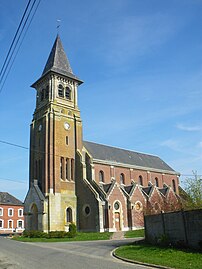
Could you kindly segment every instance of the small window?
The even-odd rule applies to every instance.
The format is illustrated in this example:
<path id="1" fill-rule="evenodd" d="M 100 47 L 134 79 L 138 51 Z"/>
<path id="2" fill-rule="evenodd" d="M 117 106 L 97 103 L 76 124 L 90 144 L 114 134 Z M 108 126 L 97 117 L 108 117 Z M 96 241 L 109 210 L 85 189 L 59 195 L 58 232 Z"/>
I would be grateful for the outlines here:
<path id="1" fill-rule="evenodd" d="M 11 229 L 13 228 L 13 222 L 14 221 L 10 220 L 8 222 L 8 228 Z"/>
<path id="2" fill-rule="evenodd" d="M 44 91 L 46 90 L 42 89 L 40 93 L 40 101 L 43 101 L 44 99 Z"/>
<path id="3" fill-rule="evenodd" d="M 173 191 L 176 192 L 176 184 L 174 179 L 173 178 L 172 183 Z"/>
<path id="4" fill-rule="evenodd" d="M 114 207 L 115 210 L 119 210 L 120 206 L 121 205 L 117 202 L 115 202 Z"/>
<path id="5" fill-rule="evenodd" d="M 4 221 L 2 220 L 0 220 L 0 229 L 3 228 L 4 228 Z"/>
<path id="6" fill-rule="evenodd" d="M 91 207 L 87 206 L 85 208 L 85 214 L 88 215 L 90 214 L 90 208 Z"/>
<path id="7" fill-rule="evenodd" d="M 159 186 L 159 184 L 157 176 L 155 179 L 155 184 L 158 188 Z"/>
<path id="8" fill-rule="evenodd" d="M 21 217 L 23 216 L 23 209 L 18 209 L 18 216 Z"/>
<path id="9" fill-rule="evenodd" d="M 3 216 L 3 208 L 0 208 L 0 216 Z"/>
<path id="10" fill-rule="evenodd" d="M 70 137 L 66 136 L 66 145 L 70 144 L 69 143 L 69 138 Z"/>
<path id="11" fill-rule="evenodd" d="M 65 95 L 66 99 L 70 100 L 71 98 L 71 91 L 69 87 L 66 87 L 65 91 Z"/>
<path id="12" fill-rule="evenodd" d="M 120 176 L 120 184 L 125 184 L 125 177 L 123 173 L 121 173 Z"/>
<path id="13" fill-rule="evenodd" d="M 136 211 L 141 211 L 143 206 L 142 207 L 142 203 L 139 201 L 136 202 L 134 207 Z"/>
<path id="14" fill-rule="evenodd" d="M 10 208 L 8 210 L 8 216 L 13 216 L 13 210 L 14 209 Z"/>
<path id="15" fill-rule="evenodd" d="M 101 169 L 101 171 L 99 171 L 99 182 L 104 182 L 104 173 Z"/>
<path id="16" fill-rule="evenodd" d="M 140 174 L 139 179 L 138 181 L 139 185 L 143 185 L 143 179 L 141 175 Z"/>
<path id="17" fill-rule="evenodd" d="M 72 214 L 72 210 L 70 207 L 66 209 L 66 222 L 72 222 L 73 221 Z"/>
<path id="18" fill-rule="evenodd" d="M 58 96 L 63 98 L 64 96 L 64 89 L 62 85 L 60 84 L 58 87 Z"/>
<path id="19" fill-rule="evenodd" d="M 18 220 L 17 223 L 17 227 L 22 229 L 23 227 L 23 221 L 22 220 Z"/>
<path id="20" fill-rule="evenodd" d="M 70 159 L 66 158 L 65 168 L 66 172 L 66 180 L 69 180 L 69 160 Z"/>
<path id="21" fill-rule="evenodd" d="M 49 87 L 47 86 L 45 90 L 45 98 L 48 99 L 49 97 Z"/>
<path id="22" fill-rule="evenodd" d="M 74 159 L 71 159 L 71 180 L 74 181 Z"/>
<path id="23" fill-rule="evenodd" d="M 64 159 L 62 156 L 60 159 L 60 178 L 63 179 L 64 179 Z"/>
<path id="24" fill-rule="evenodd" d="M 91 211 L 91 209 L 89 205 L 84 205 L 83 208 L 83 215 L 87 217 L 90 215 Z"/>

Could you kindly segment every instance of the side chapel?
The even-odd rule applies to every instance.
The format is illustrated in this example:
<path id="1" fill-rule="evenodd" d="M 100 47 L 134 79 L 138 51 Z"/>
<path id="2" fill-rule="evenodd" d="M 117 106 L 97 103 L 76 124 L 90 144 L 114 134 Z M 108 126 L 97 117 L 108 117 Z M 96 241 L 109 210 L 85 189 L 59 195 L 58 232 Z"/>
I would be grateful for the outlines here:
<path id="1" fill-rule="evenodd" d="M 77 101 L 77 94 L 78 88 L 83 82 L 73 73 L 63 48 L 60 37 L 57 36 L 42 74 L 40 78 L 31 86 L 36 89 L 36 105 L 30 129 L 30 168 L 29 189 L 25 201 L 25 224 L 27 230 L 41 230 L 46 232 L 57 230 L 68 230 L 69 224 L 75 222 L 79 231 L 113 231 L 136 229 L 144 226 L 144 214 L 151 214 L 179 210 L 181 206 L 178 187 L 179 183 L 179 174 L 157 156 L 145 154 L 82 140 L 82 122 Z"/>

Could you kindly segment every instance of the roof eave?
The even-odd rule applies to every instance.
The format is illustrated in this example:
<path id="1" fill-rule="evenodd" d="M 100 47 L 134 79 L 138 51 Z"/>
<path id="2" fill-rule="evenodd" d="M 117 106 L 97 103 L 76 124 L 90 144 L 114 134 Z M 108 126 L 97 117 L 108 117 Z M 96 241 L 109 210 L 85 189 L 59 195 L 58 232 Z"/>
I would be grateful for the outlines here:
<path id="1" fill-rule="evenodd" d="M 78 82 L 79 86 L 80 85 L 85 82 L 81 80 L 80 79 L 73 75 L 72 76 L 68 76 L 64 74 L 59 73 L 61 72 L 52 71 L 54 70 L 49 70 L 49 71 L 42 75 L 37 81 L 33 83 L 30 87 L 35 88 L 36 88 L 39 83 L 48 75 L 50 74 L 54 74 L 59 75 L 64 77 L 69 78 L 77 82 Z"/>

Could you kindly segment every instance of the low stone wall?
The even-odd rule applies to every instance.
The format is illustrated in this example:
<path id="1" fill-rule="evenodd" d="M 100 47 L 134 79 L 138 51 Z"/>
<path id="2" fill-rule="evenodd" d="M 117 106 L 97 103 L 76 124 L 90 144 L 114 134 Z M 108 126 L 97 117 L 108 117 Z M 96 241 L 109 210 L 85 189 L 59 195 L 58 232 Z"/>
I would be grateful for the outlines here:
<path id="1" fill-rule="evenodd" d="M 187 246 L 193 248 L 198 248 L 202 247 L 202 209 L 198 210 L 173 212 L 168 213 L 164 213 L 156 215 L 151 215 L 145 216 L 145 236 L 147 241 L 151 243 L 156 243 L 162 240 L 167 240 L 172 243 L 180 246 Z"/>

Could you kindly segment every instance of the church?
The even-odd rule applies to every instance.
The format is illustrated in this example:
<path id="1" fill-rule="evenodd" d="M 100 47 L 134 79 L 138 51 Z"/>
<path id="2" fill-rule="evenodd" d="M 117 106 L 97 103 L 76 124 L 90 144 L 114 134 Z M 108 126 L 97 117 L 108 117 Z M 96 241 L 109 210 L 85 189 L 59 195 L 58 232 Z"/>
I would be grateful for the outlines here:
<path id="1" fill-rule="evenodd" d="M 82 134 L 82 121 L 77 101 L 78 87 L 84 82 L 73 73 L 59 36 L 57 36 L 41 76 L 32 86 L 36 91 L 36 106 L 30 128 L 30 168 L 29 189 L 24 202 L 25 226 L 27 230 L 56 231 L 68 231 L 70 223 L 74 222 L 79 231 L 96 231 L 101 232 L 108 231 L 112 232 L 138 229 L 144 226 L 144 215 L 180 210 L 181 206 L 179 194 L 179 173 L 175 171 L 159 157 L 87 141 L 83 141 Z"/>

